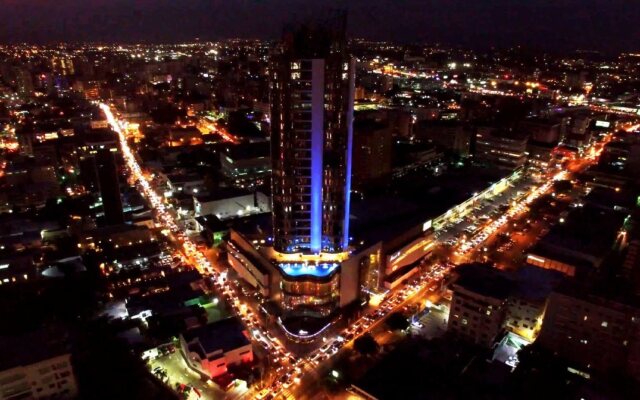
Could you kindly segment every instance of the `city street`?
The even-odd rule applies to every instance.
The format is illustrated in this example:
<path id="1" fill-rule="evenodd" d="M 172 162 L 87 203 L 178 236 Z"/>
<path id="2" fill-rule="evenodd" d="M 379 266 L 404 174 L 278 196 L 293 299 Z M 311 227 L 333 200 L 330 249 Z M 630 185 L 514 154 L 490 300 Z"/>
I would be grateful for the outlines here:
<path id="1" fill-rule="evenodd" d="M 509 234 L 514 223 L 526 217 L 527 208 L 534 200 L 553 191 L 553 182 L 568 178 L 567 171 L 548 172 L 546 181 L 539 184 L 523 179 L 500 194 L 475 206 L 473 211 L 460 221 L 451 221 L 439 238 L 439 243 L 453 243 L 453 263 L 458 264 L 474 260 L 481 254 L 488 259 L 488 249 L 494 239 L 501 233 Z M 181 229 L 172 210 L 168 209 L 142 172 L 121 128 L 124 123 L 117 122 L 108 105 L 101 105 L 113 129 L 119 134 L 124 156 L 131 174 L 155 210 L 160 223 L 168 229 L 175 237 L 184 259 L 213 281 L 235 314 L 239 316 L 254 335 L 264 341 L 268 341 L 269 353 L 273 359 L 291 359 L 291 353 L 283 346 L 284 340 L 278 340 L 274 328 L 265 328 L 257 317 L 257 302 L 245 298 L 237 281 L 226 278 L 227 271 L 217 263 L 213 265 Z M 435 274 L 427 271 L 433 266 L 429 266 L 410 286 L 398 289 L 387 295 L 377 309 L 372 309 L 343 331 L 323 342 L 323 346 L 280 366 L 267 387 L 277 396 L 280 392 L 286 397 L 294 393 L 306 391 L 305 384 L 308 380 L 304 375 L 322 376 L 324 362 L 332 357 L 335 352 L 322 349 L 341 348 L 340 338 L 347 338 L 346 347 L 356 338 L 375 329 L 391 313 L 412 302 L 426 302 L 427 289 L 441 280 L 448 273 L 448 268 Z M 504 256 L 513 261 L 523 250 L 535 241 L 536 234 L 546 227 L 539 226 L 523 238 L 513 239 L 513 245 Z M 602 147 L 588 153 L 587 160 L 571 162 L 570 167 L 574 171 L 585 167 L 596 159 Z M 472 225 L 480 226 L 480 230 L 470 233 L 468 229 Z M 391 339 L 385 333 L 380 339 L 384 341 Z M 256 346 L 266 346 L 257 339 Z M 505 268 L 510 266 L 503 262 Z"/>

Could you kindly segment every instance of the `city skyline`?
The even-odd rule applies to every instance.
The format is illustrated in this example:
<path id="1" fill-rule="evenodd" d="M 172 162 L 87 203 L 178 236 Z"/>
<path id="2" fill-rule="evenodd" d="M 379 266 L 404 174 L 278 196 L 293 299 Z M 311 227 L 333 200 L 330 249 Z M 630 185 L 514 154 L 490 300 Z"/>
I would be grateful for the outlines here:
<path id="1" fill-rule="evenodd" d="M 38 44 L 49 44 L 59 42 L 112 42 L 170 43 L 238 38 L 278 39 L 283 23 L 329 8 L 343 8 L 348 10 L 350 22 L 349 36 L 406 43 L 436 43 L 480 49 L 520 46 L 540 51 L 568 52 L 580 49 L 598 51 L 609 55 L 616 52 L 631 52 L 639 50 L 635 38 L 640 37 L 640 28 L 634 22 L 640 18 L 640 5 L 619 0 L 609 1 L 570 1 L 561 3 L 536 0 L 517 5 L 505 0 L 455 2 L 439 0 L 426 3 L 416 0 L 407 0 L 399 4 L 385 0 L 325 1 L 312 5 L 300 0 L 249 0 L 234 2 L 195 0 L 177 3 L 170 1 L 96 0 L 90 1 L 68 0 L 53 3 L 39 0 L 14 1 L 6 0 L 0 3 L 0 16 L 5 22 L 0 30 L 0 41 L 7 43 L 28 42 Z"/>
<path id="2" fill-rule="evenodd" d="M 59 32 L 88 41 L 107 36 L 114 43 L 0 45 L 0 321 L 0 400 L 31 399 L 94 400 L 496 399 L 572 399 L 592 397 L 615 400 L 640 399 L 640 52 L 618 52 L 614 47 L 634 42 L 633 11 L 617 2 L 565 1 L 558 5 L 537 0 L 513 6 L 505 1 L 334 1 L 310 6 L 301 13 L 302 0 L 174 1 L 133 0 L 6 1 L 0 11 L 23 10 L 24 18 L 10 17 L 0 36 L 27 34 L 53 41 Z M 524 40 L 530 44 L 607 46 L 610 54 L 580 51 L 560 55 L 523 48 L 485 51 L 454 45 L 406 44 L 444 34 L 459 43 L 496 45 Z M 208 40 L 223 32 L 264 37 L 250 40 Z M 605 36 L 595 14 L 617 29 Z M 127 44 L 147 36 L 164 43 Z M 367 32 L 386 41 L 354 39 Z M 204 32 L 199 41 L 189 39 L 194 32 Z"/>

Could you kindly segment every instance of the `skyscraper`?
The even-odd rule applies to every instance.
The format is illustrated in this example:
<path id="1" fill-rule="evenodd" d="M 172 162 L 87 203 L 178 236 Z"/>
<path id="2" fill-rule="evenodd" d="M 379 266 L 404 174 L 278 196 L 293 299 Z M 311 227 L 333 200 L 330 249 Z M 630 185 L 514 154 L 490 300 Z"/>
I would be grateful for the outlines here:
<path id="1" fill-rule="evenodd" d="M 277 252 L 311 254 L 344 252 L 349 242 L 349 208 L 351 181 L 352 130 L 355 71 L 354 61 L 346 51 L 345 20 L 343 16 L 321 24 L 307 25 L 286 31 L 271 68 L 272 178 L 273 202 L 274 247 Z"/>
<path id="2" fill-rule="evenodd" d="M 95 158 L 95 162 L 98 180 L 105 218 L 106 224 L 111 225 L 124 224 L 124 219 L 123 210 L 119 184 L 117 168 L 115 160 L 115 153 L 109 149 L 102 149 L 97 151 Z"/>
<path id="3" fill-rule="evenodd" d="M 98 173 L 98 181 L 100 185 L 100 195 L 102 198 L 102 207 L 104 210 L 104 219 L 108 225 L 116 225 L 124 223 L 124 215 L 122 209 L 122 199 L 120 196 L 120 184 L 118 180 L 118 170 L 116 166 L 115 152 L 106 149 L 102 149 L 97 152 L 95 160 L 96 164 L 96 169 Z"/>
<path id="4" fill-rule="evenodd" d="M 116 155 L 119 151 L 119 143 L 115 132 L 105 128 L 89 129 L 78 137 L 81 141 L 78 146 L 80 175 L 81 181 L 87 190 L 94 193 L 99 191 L 102 199 L 106 225 L 115 225 L 124 223 L 124 217 L 118 177 L 118 170 L 116 162 Z M 96 123 L 103 120 L 95 120 Z"/>

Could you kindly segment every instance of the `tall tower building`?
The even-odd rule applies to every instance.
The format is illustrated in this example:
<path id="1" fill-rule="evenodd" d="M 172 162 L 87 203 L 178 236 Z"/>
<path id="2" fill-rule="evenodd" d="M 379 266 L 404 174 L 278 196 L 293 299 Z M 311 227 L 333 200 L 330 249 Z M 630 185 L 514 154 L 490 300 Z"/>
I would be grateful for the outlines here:
<path id="1" fill-rule="evenodd" d="M 354 100 L 355 65 L 346 48 L 345 24 L 346 18 L 341 17 L 320 25 L 306 25 L 286 32 L 271 65 L 271 122 L 274 249 L 281 253 L 301 253 L 305 254 L 338 253 L 345 251 L 349 243 L 349 212 L 351 181 L 353 104 Z"/>
<path id="2" fill-rule="evenodd" d="M 102 149 L 97 151 L 95 158 L 95 162 L 98 180 L 105 218 L 106 225 L 118 225 L 124 223 L 124 216 L 119 184 L 118 174 L 115 157 L 115 153 L 109 149 Z"/>

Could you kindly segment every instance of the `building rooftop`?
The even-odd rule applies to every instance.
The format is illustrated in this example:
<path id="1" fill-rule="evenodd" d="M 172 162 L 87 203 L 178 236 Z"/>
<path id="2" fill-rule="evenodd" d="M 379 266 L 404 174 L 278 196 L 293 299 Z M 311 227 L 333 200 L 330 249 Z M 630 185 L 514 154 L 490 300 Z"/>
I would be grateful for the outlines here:
<path id="1" fill-rule="evenodd" d="M 211 215 L 201 216 L 196 218 L 196 221 L 205 229 L 212 232 L 216 232 L 225 231 L 230 228 L 230 223 L 221 221 L 216 215 L 210 214 Z"/>
<path id="2" fill-rule="evenodd" d="M 201 203 L 214 201 L 234 198 L 253 194 L 253 192 L 248 190 L 241 189 L 233 187 L 229 187 L 227 188 L 218 188 L 212 191 L 213 193 L 194 196 L 197 200 L 197 201 Z"/>
<path id="3" fill-rule="evenodd" d="M 460 265 L 455 271 L 458 276 L 454 284 L 467 290 L 481 295 L 498 299 L 505 299 L 511 294 L 513 283 L 503 271 L 499 270 L 488 264 L 472 263 Z"/>
<path id="4" fill-rule="evenodd" d="M 270 158 L 270 142 L 248 142 L 232 146 L 227 146 L 224 151 L 224 155 L 228 156 L 230 158 L 234 161 L 238 160 L 258 158 Z"/>
<path id="5" fill-rule="evenodd" d="M 98 228 L 85 232 L 85 236 L 105 236 L 136 231 L 147 231 L 150 229 L 148 227 L 144 226 L 128 224 L 120 224 L 116 225 L 111 225 Z"/>
<path id="6" fill-rule="evenodd" d="M 366 195 L 363 200 L 352 198 L 351 207 L 351 229 L 350 234 L 353 238 L 353 244 L 360 248 L 367 247 L 379 241 L 389 241 L 433 218 L 441 215 L 451 208 L 470 198 L 476 193 L 485 189 L 505 176 L 504 172 L 486 168 L 472 168 L 461 170 L 452 170 L 440 176 L 427 178 L 423 176 L 417 177 L 408 176 L 401 179 L 396 183 L 397 189 L 390 193 L 383 193 L 375 195 Z"/>
<path id="7" fill-rule="evenodd" d="M 107 128 L 103 128 L 99 129 L 92 129 L 83 133 L 81 137 L 85 145 L 89 145 L 110 142 L 117 143 L 118 140 L 117 135 L 115 132 Z"/>
<path id="8" fill-rule="evenodd" d="M 524 265 L 512 274 L 515 281 L 513 288 L 515 296 L 523 299 L 535 301 L 545 301 L 548 296 L 565 278 L 564 274 L 558 271 L 541 268 L 529 265 Z"/>
<path id="9" fill-rule="evenodd" d="M 272 236 L 273 218 L 271 213 L 262 213 L 260 214 L 255 214 L 232 219 L 224 221 L 229 226 L 247 238 L 252 238 L 257 236 L 266 239 Z"/>
<path id="10" fill-rule="evenodd" d="M 596 185 L 584 199 L 586 203 L 595 207 L 612 210 L 621 209 L 631 210 L 636 204 L 638 198 L 637 191 L 626 188 L 622 188 L 618 191 L 608 188 L 597 186 Z"/>
<path id="11" fill-rule="evenodd" d="M 0 357 L 0 371 L 4 371 L 16 367 L 29 365 L 55 357 L 69 353 L 68 347 L 65 341 L 61 339 L 61 335 L 46 331 L 44 328 L 40 330 L 13 336 L 0 336 L 0 348 L 2 348 L 2 357 Z"/>
<path id="12" fill-rule="evenodd" d="M 554 290 L 554 292 L 607 308 L 613 309 L 622 312 L 628 312 L 632 310 L 636 315 L 640 315 L 640 297 L 628 283 L 624 281 L 624 278 L 615 278 L 599 276 L 592 279 L 582 280 L 566 280 Z"/>
<path id="13" fill-rule="evenodd" d="M 202 359 L 207 358 L 206 355 L 220 350 L 226 352 L 251 344 L 245 332 L 245 328 L 237 317 L 231 317 L 219 321 L 189 330 L 181 334 L 187 343 L 197 340 L 201 346 L 190 346 L 190 350 L 199 352 Z"/>
<path id="14" fill-rule="evenodd" d="M 159 314 L 170 313 L 187 307 L 186 303 L 204 296 L 204 292 L 201 289 L 195 290 L 186 284 L 181 285 L 171 286 L 169 290 L 163 292 L 139 296 L 134 296 L 128 299 L 126 305 L 129 315 L 136 315 L 145 310 L 150 310 L 155 314 Z"/>
<path id="15" fill-rule="evenodd" d="M 466 398 L 460 392 L 464 390 L 465 385 L 460 385 L 462 375 L 477 353 L 474 349 L 465 344 L 444 340 L 432 341 L 408 340 L 401 343 L 368 371 L 352 385 L 376 399 L 385 400 L 397 399 L 410 400 Z"/>
<path id="16" fill-rule="evenodd" d="M 371 118 L 355 118 L 353 125 L 353 129 L 359 132 L 369 132 L 378 130 L 383 129 L 389 127 L 389 123 L 384 120 L 378 120 Z"/>
<path id="17" fill-rule="evenodd" d="M 565 219 L 565 222 L 555 225 L 546 236 L 542 238 L 535 248 L 562 252 L 575 257 L 588 259 L 604 257 L 611 249 L 618 232 L 627 214 L 600 208 L 587 204 L 583 207 L 573 209 Z"/>

